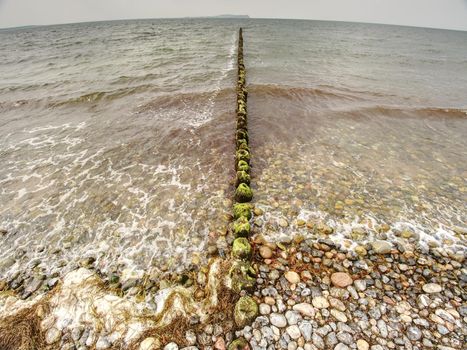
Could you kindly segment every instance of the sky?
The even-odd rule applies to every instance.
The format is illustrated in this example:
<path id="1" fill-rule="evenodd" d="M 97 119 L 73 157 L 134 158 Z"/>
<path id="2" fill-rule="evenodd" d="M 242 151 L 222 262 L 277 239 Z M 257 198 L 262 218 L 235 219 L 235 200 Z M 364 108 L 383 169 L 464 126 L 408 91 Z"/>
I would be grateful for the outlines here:
<path id="1" fill-rule="evenodd" d="M 28 25 L 57 24 L 77 22 L 122 19 L 210 16 L 224 14 L 245 14 L 252 17 L 267 18 L 290 18 L 380 23 L 462 30 L 467 30 L 467 0 L 125 0 L 124 0 L 0 0 L 0 28 Z"/>

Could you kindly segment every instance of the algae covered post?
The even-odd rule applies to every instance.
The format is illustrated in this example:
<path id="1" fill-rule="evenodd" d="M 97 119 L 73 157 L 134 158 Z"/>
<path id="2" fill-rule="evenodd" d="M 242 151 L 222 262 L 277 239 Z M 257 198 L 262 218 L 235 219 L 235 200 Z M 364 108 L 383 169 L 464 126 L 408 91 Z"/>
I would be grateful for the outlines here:
<path id="1" fill-rule="evenodd" d="M 250 263 L 252 255 L 252 248 L 249 241 L 249 237 L 251 233 L 251 228 L 250 221 L 252 217 L 252 207 L 250 203 L 253 197 L 253 193 L 250 187 L 251 178 L 250 173 L 251 169 L 250 165 L 251 155 L 249 145 L 247 103 L 246 74 L 243 55 L 243 30 L 239 29 L 238 52 L 238 69 L 237 94 L 237 104 L 236 113 L 237 121 L 235 137 L 236 150 L 235 155 L 235 165 L 236 177 L 234 182 L 236 187 L 234 196 L 235 202 L 233 208 L 233 233 L 235 238 L 232 247 L 232 257 L 237 260 L 233 263 L 232 272 L 233 289 L 242 295 L 235 305 L 234 314 L 235 323 L 239 327 L 243 327 L 253 321 L 256 317 L 258 313 L 258 306 L 254 300 L 244 292 L 250 290 L 254 287 L 255 279 L 255 272 Z M 229 349 L 243 349 L 249 346 L 244 338 L 240 338 L 235 340 L 230 344 Z"/>

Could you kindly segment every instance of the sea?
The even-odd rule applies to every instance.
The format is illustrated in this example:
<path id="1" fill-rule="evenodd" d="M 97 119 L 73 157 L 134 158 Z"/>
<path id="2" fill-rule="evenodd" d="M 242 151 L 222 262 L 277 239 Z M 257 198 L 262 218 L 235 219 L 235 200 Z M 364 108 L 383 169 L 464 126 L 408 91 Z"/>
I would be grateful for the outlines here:
<path id="1" fill-rule="evenodd" d="M 126 273 L 146 273 L 154 275 L 181 270 L 204 263 L 211 254 L 229 254 L 225 237 L 231 221 L 235 153 L 236 55 L 238 28 L 243 27 L 245 64 L 247 71 L 249 126 L 252 157 L 252 185 L 257 215 L 253 219 L 253 232 L 275 243 L 296 237 L 331 240 L 351 250 L 380 239 L 396 245 L 414 244 L 421 249 L 438 249 L 445 254 L 466 254 L 467 213 L 467 32 L 373 24 L 299 20 L 247 19 L 148 19 L 0 29 L 0 276 L 6 280 L 36 276 L 59 277 L 83 264 L 83 260 L 90 261 L 103 276 Z"/>

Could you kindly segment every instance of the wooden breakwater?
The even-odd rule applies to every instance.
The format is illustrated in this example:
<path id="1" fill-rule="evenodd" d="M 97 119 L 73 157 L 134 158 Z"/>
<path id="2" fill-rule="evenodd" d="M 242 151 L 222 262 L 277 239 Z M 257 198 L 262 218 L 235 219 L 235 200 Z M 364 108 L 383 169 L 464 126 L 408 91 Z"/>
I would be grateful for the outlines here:
<path id="1" fill-rule="evenodd" d="M 235 201 L 233 207 L 233 234 L 235 238 L 232 245 L 232 256 L 235 260 L 231 271 L 232 281 L 232 288 L 241 295 L 235 306 L 234 316 L 237 327 L 243 327 L 250 323 L 258 315 L 258 305 L 247 293 L 253 289 L 256 279 L 255 272 L 251 265 L 251 260 L 253 252 L 249 239 L 251 234 L 251 228 L 250 221 L 252 217 L 252 207 L 251 203 L 253 195 L 250 185 L 251 181 L 251 169 L 250 165 L 251 155 L 249 144 L 248 125 L 248 115 L 247 106 L 248 92 L 246 88 L 246 72 L 243 54 L 243 30 L 240 28 L 238 42 L 238 75 L 236 91 L 237 102 L 236 111 L 236 123 L 235 142 L 236 146 L 235 157 Z M 238 349 L 244 349 L 248 344 L 245 339 L 239 338 L 230 343 L 229 350 Z"/>

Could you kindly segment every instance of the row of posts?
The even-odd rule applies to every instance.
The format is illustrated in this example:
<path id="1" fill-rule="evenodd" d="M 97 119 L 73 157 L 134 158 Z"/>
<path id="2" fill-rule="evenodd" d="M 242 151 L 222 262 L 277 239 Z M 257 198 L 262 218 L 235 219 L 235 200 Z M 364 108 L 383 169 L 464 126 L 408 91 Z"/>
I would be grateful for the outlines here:
<path id="1" fill-rule="evenodd" d="M 235 306 L 234 319 L 237 327 L 241 328 L 251 323 L 258 314 L 258 305 L 247 293 L 253 289 L 256 279 L 256 274 L 251 265 L 252 249 L 249 240 L 251 234 L 252 204 L 253 193 L 250 187 L 251 177 L 251 169 L 250 165 L 251 157 L 249 144 L 247 103 L 248 93 L 246 87 L 246 73 L 243 55 L 243 32 L 240 28 L 238 43 L 238 77 L 236 90 L 237 96 L 235 144 L 236 142 L 235 165 L 236 176 L 235 181 L 235 202 L 233 206 L 233 233 L 235 238 L 232 245 L 232 256 L 235 260 L 231 272 L 233 290 L 241 295 Z M 230 343 L 229 350 L 249 349 L 247 341 L 241 337 Z"/>

